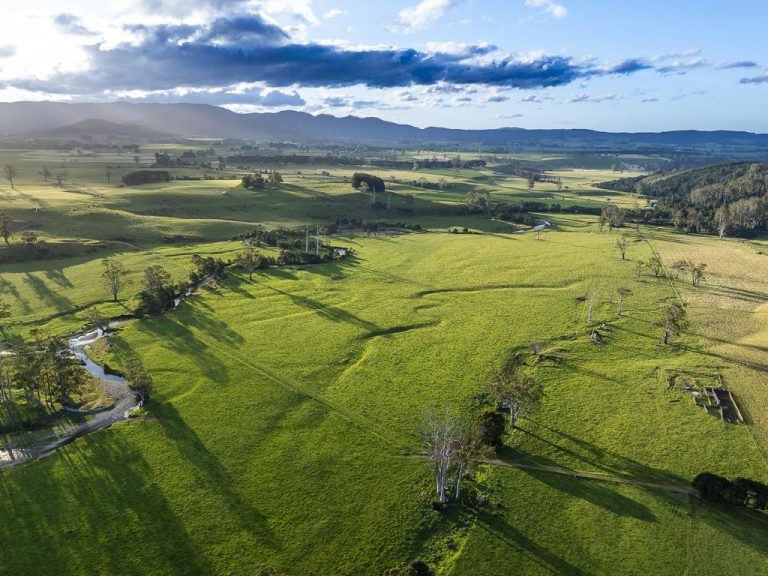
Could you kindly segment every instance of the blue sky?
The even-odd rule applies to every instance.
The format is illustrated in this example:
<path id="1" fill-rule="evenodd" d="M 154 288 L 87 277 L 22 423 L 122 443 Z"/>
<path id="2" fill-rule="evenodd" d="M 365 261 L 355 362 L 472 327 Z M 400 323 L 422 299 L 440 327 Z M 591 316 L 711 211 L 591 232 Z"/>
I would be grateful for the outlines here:
<path id="1" fill-rule="evenodd" d="M 0 100 L 182 102 L 209 103 L 244 112 L 289 109 L 328 114 L 372 116 L 422 126 L 435 125 L 465 128 L 516 126 L 531 128 L 588 128 L 613 131 L 651 131 L 681 129 L 734 129 L 768 133 L 768 115 L 762 111 L 768 91 L 768 50 L 762 40 L 768 8 L 762 1 L 657 1 L 625 3 L 603 0 L 413 0 L 368 3 L 339 0 L 54 0 L 28 0 L 6 9 L 4 36 L 0 43 Z"/>

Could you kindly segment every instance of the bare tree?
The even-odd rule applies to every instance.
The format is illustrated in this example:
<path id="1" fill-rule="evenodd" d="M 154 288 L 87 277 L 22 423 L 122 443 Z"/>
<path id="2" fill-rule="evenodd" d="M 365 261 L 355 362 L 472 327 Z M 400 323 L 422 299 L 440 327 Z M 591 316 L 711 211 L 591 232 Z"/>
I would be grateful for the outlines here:
<path id="1" fill-rule="evenodd" d="M 644 270 L 646 266 L 644 262 L 638 260 L 636 264 L 636 281 L 638 282 L 642 282 L 642 277 Z"/>
<path id="2" fill-rule="evenodd" d="M 626 260 L 625 259 L 627 248 L 627 240 L 624 235 L 616 240 L 616 246 L 620 253 L 622 260 Z"/>
<path id="3" fill-rule="evenodd" d="M 14 182 L 15 177 L 16 179 L 17 173 L 17 169 L 14 165 L 10 164 L 6 164 L 3 168 L 4 173 L 6 178 L 10 183 L 11 188 L 15 190 Z"/>
<path id="4" fill-rule="evenodd" d="M 663 264 L 660 257 L 654 254 L 653 256 L 648 259 L 647 265 L 648 269 L 653 273 L 654 277 L 659 277 L 663 271 Z"/>
<path id="5" fill-rule="evenodd" d="M 629 297 L 633 295 L 633 293 L 631 289 L 625 287 L 621 287 L 617 289 L 617 299 L 616 316 L 618 317 L 622 315 L 624 304 Z"/>
<path id="6" fill-rule="evenodd" d="M 439 503 L 444 504 L 447 499 L 447 486 L 450 470 L 458 447 L 455 443 L 455 435 L 458 429 L 458 423 L 456 419 L 447 409 L 444 414 L 439 416 L 433 413 L 428 419 L 425 436 L 427 455 L 433 464 L 436 489 Z"/>
<path id="7" fill-rule="evenodd" d="M 587 297 L 587 324 L 591 325 L 593 321 L 593 317 L 594 309 L 599 299 L 600 295 L 599 290 L 591 290 Z"/>
<path id="8" fill-rule="evenodd" d="M 655 324 L 663 329 L 663 342 L 666 346 L 669 342 L 670 338 L 678 334 L 684 325 L 686 317 L 685 309 L 678 303 L 674 303 L 665 307 L 662 311 L 661 317 Z"/>
<path id="9" fill-rule="evenodd" d="M 41 171 L 40 174 L 43 178 L 43 182 L 47 183 L 49 179 L 52 175 L 49 169 L 45 166 L 43 166 Z"/>
<path id="10" fill-rule="evenodd" d="M 513 429 L 520 418 L 525 418 L 537 408 L 540 401 L 544 395 L 543 387 L 541 383 L 526 375 L 517 369 L 499 371 L 492 380 L 489 386 L 489 393 L 498 403 L 499 407 L 509 413 L 509 427 Z"/>
<path id="11" fill-rule="evenodd" d="M 119 294 L 127 283 L 127 279 L 129 272 L 127 268 L 120 262 L 112 258 L 104 258 L 102 261 L 103 270 L 101 275 L 104 282 L 113 297 L 113 301 L 117 302 Z"/>
<path id="12" fill-rule="evenodd" d="M 692 259 L 689 263 L 689 268 L 691 275 L 691 281 L 693 286 L 696 287 L 703 281 L 706 280 L 705 274 L 707 266 L 707 263 L 695 263 Z"/>
<path id="13" fill-rule="evenodd" d="M 671 269 L 676 272 L 675 278 L 678 279 L 681 274 L 687 274 L 690 268 L 689 262 L 685 260 L 678 260 L 671 265 Z"/>
<path id="14" fill-rule="evenodd" d="M 723 239 L 727 231 L 727 229 L 730 223 L 730 211 L 727 205 L 723 205 L 716 210 L 715 215 L 715 221 L 717 226 L 718 236 L 719 239 Z"/>

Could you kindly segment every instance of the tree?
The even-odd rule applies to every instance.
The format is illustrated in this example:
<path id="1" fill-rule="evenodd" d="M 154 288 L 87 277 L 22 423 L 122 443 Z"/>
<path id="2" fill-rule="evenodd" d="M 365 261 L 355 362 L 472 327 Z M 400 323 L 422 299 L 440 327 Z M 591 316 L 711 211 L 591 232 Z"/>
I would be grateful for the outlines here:
<path id="1" fill-rule="evenodd" d="M 625 258 L 627 247 L 627 240 L 624 235 L 616 240 L 616 246 L 620 253 L 622 261 L 626 259 Z"/>
<path id="2" fill-rule="evenodd" d="M 428 420 L 425 434 L 426 454 L 433 464 L 435 484 L 439 503 L 443 504 L 447 501 L 446 493 L 447 489 L 448 475 L 455 455 L 454 436 L 457 431 L 458 423 L 451 413 L 447 411 L 441 416 L 431 415 Z"/>
<path id="3" fill-rule="evenodd" d="M 691 276 L 691 281 L 693 286 L 696 287 L 703 281 L 706 280 L 705 274 L 707 266 L 707 263 L 695 263 L 692 259 L 689 263 L 689 269 Z"/>
<path id="4" fill-rule="evenodd" d="M 587 324 L 591 326 L 593 319 L 593 315 L 594 309 L 599 299 L 600 295 L 599 290 L 591 290 L 587 296 Z"/>
<path id="5" fill-rule="evenodd" d="M 130 388 L 140 396 L 142 403 L 148 400 L 153 390 L 153 378 L 146 370 L 142 362 L 136 358 L 130 358 L 127 362 L 125 375 Z"/>
<path id="6" fill-rule="evenodd" d="M 127 268 L 120 262 L 112 258 L 104 258 L 102 261 L 103 270 L 101 275 L 104 282 L 111 294 L 114 302 L 117 302 L 119 294 L 127 283 L 129 272 Z"/>
<path id="7" fill-rule="evenodd" d="M 681 274 L 687 274 L 690 268 L 689 262 L 685 260 L 678 260 L 671 265 L 671 268 L 676 274 L 675 278 L 678 279 Z"/>
<path id="8" fill-rule="evenodd" d="M 244 247 L 243 251 L 238 254 L 236 258 L 236 263 L 247 273 L 250 281 L 252 278 L 253 271 L 261 267 L 264 262 L 264 258 L 262 254 L 255 249 L 252 245 L 248 244 Z"/>
<path id="9" fill-rule="evenodd" d="M 0 213 L 0 234 L 3 238 L 6 244 L 9 244 L 9 240 L 12 235 L 11 229 L 13 221 L 8 215 L 4 213 Z"/>
<path id="10" fill-rule="evenodd" d="M 621 316 L 623 311 L 624 305 L 627 299 L 633 295 L 633 293 L 631 289 L 625 287 L 621 287 L 617 289 L 617 300 L 616 315 L 617 317 Z"/>
<path id="11" fill-rule="evenodd" d="M 498 407 L 508 413 L 509 419 L 509 428 L 514 429 L 519 419 L 524 418 L 535 411 L 544 395 L 543 387 L 541 383 L 526 375 L 517 369 L 499 371 L 492 380 L 489 387 L 489 394 L 498 403 Z"/>
<path id="12" fill-rule="evenodd" d="M 60 167 L 54 175 L 58 186 L 62 186 L 64 181 L 68 178 L 68 172 L 65 167 Z"/>
<path id="13" fill-rule="evenodd" d="M 14 165 L 10 164 L 6 164 L 3 169 L 4 171 L 5 177 L 10 183 L 11 188 L 15 190 L 14 182 L 15 177 L 16 179 L 17 173 L 17 169 Z"/>
<path id="14" fill-rule="evenodd" d="M 94 305 L 86 310 L 86 319 L 89 327 L 93 329 L 106 331 L 110 320 Z"/>
<path id="15" fill-rule="evenodd" d="M 171 277 L 167 270 L 161 265 L 151 265 L 146 268 L 144 272 L 144 290 L 152 294 L 160 294 L 170 283 Z"/>
<path id="16" fill-rule="evenodd" d="M 30 247 L 34 247 L 37 243 L 39 239 L 37 233 L 31 230 L 26 230 L 22 232 L 21 237 L 22 241 L 26 246 Z"/>
<path id="17" fill-rule="evenodd" d="M 270 171 L 268 178 L 269 183 L 273 188 L 277 188 L 283 181 L 282 175 L 278 171 Z"/>
<path id="18" fill-rule="evenodd" d="M 639 260 L 638 260 L 636 264 L 636 281 L 638 282 L 642 282 L 642 275 L 644 271 L 646 265 L 643 261 Z"/>
<path id="19" fill-rule="evenodd" d="M 503 446 L 503 437 L 505 432 L 506 426 L 504 415 L 498 411 L 487 411 L 482 414 L 478 428 L 479 437 L 479 441 L 485 445 L 497 448 Z"/>
<path id="20" fill-rule="evenodd" d="M 527 179 L 527 186 L 529 190 L 530 190 L 534 189 L 536 180 L 534 174 L 530 174 Z"/>
<path id="21" fill-rule="evenodd" d="M 43 179 L 43 182 L 47 183 L 49 179 L 52 175 L 49 169 L 45 166 L 43 166 L 41 171 L 40 173 Z"/>
<path id="22" fill-rule="evenodd" d="M 663 342 L 666 346 L 672 336 L 678 335 L 685 323 L 686 317 L 685 310 L 681 304 L 677 303 L 673 303 L 665 307 L 662 311 L 660 319 L 655 324 L 663 329 Z"/>
<path id="23" fill-rule="evenodd" d="M 716 210 L 715 215 L 715 222 L 717 229 L 719 239 L 725 238 L 724 237 L 730 224 L 730 211 L 727 205 L 723 205 Z"/>
<path id="24" fill-rule="evenodd" d="M 621 227 L 624 225 L 625 213 L 624 209 L 618 206 L 611 204 L 603 207 L 601 211 L 601 224 L 607 223 L 609 227 L 609 231 L 616 227 Z M 601 229 L 602 231 L 602 224 Z"/>
<path id="25" fill-rule="evenodd" d="M 655 254 L 650 257 L 647 263 L 648 269 L 653 273 L 654 277 L 659 277 L 663 271 L 663 264 L 660 257 Z"/>

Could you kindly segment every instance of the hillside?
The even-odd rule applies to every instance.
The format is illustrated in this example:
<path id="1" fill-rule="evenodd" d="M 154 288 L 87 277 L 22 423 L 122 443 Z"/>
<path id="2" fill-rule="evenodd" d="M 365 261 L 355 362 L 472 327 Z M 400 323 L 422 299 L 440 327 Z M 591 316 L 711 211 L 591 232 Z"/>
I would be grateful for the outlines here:
<path id="1" fill-rule="evenodd" d="M 684 228 L 690 231 L 737 235 L 749 235 L 766 230 L 766 216 L 768 185 L 768 163 L 741 162 L 724 164 L 677 172 L 625 178 L 598 184 L 600 188 L 618 191 L 637 193 L 656 200 L 656 211 L 668 217 L 678 228 Z"/>

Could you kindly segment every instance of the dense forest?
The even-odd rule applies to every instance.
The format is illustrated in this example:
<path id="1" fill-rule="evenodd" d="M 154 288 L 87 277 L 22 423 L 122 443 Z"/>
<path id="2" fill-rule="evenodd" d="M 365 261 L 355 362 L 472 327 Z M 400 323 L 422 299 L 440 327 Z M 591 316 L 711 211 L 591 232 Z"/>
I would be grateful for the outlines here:
<path id="1" fill-rule="evenodd" d="M 766 213 L 768 206 L 768 163 L 757 163 L 743 162 L 712 166 L 686 171 L 628 178 L 597 184 L 600 188 L 635 193 L 649 197 L 654 207 L 655 219 L 667 220 L 679 228 L 694 232 L 715 233 L 719 235 L 750 236 L 765 230 L 767 222 Z"/>

